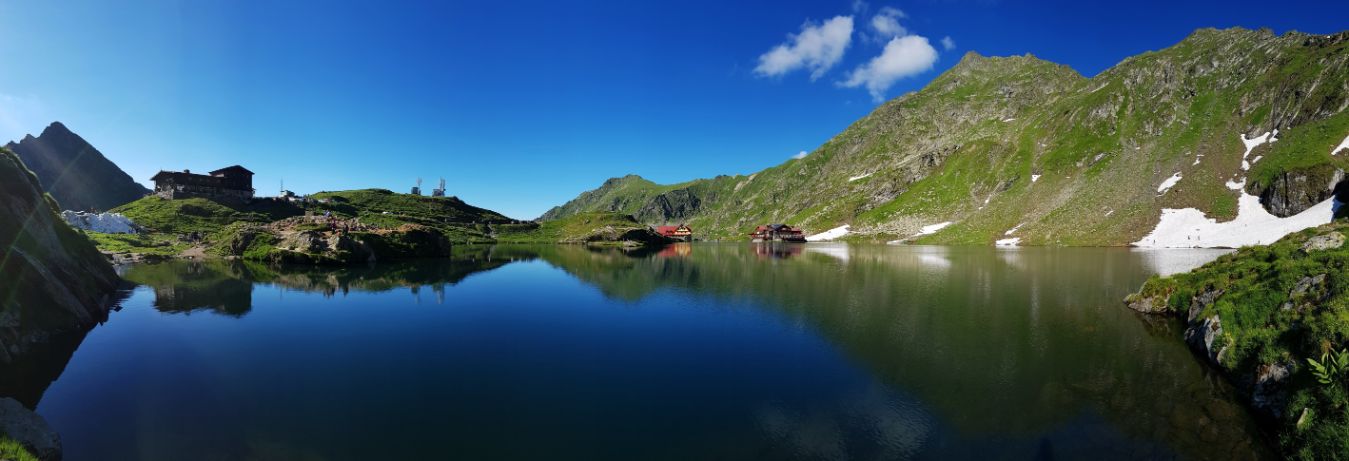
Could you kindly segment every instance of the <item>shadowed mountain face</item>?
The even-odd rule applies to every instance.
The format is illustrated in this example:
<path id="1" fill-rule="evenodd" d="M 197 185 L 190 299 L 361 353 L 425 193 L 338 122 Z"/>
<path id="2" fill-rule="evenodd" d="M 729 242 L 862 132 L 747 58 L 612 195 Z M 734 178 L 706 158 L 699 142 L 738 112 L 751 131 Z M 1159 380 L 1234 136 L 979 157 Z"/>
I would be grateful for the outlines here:
<path id="1" fill-rule="evenodd" d="M 51 194 L 63 209 L 76 210 L 107 210 L 138 199 L 151 191 L 136 182 L 127 174 L 86 141 L 59 122 L 53 122 L 38 137 L 28 136 L 16 143 L 12 142 L 6 146 L 17 154 L 26 166 L 36 174 L 45 192 Z"/>

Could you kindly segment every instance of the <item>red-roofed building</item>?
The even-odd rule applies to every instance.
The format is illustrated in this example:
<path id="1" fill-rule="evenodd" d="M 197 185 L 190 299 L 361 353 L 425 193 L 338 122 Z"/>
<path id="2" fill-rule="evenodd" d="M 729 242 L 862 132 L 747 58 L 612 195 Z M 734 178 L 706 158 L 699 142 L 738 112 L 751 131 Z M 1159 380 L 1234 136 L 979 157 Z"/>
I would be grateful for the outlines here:
<path id="1" fill-rule="evenodd" d="M 692 237 L 692 231 L 687 225 L 681 224 L 677 226 L 658 226 L 655 228 L 656 232 L 665 237 L 682 241 L 689 241 Z"/>

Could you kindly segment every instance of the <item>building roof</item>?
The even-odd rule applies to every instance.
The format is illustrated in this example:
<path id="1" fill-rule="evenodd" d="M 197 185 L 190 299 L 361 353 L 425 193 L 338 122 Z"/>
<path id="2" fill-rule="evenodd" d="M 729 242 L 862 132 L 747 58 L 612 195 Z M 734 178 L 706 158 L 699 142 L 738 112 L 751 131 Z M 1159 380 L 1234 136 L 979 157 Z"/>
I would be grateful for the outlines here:
<path id="1" fill-rule="evenodd" d="M 228 167 L 223 168 L 209 172 L 210 175 L 215 175 L 227 173 L 240 173 L 244 174 L 253 175 L 253 172 L 239 165 L 233 165 Z"/>
<path id="2" fill-rule="evenodd" d="M 182 172 L 162 170 L 149 179 L 152 181 L 156 181 L 167 178 L 181 176 L 191 176 L 192 174 L 188 172 Z"/>

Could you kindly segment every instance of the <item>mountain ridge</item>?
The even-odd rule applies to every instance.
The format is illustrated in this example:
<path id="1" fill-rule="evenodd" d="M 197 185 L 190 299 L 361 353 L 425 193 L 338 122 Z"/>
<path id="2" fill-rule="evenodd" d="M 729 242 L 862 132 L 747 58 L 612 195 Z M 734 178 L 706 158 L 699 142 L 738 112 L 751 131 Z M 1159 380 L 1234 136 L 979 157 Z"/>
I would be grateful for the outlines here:
<path id="1" fill-rule="evenodd" d="M 112 162 L 87 141 L 57 120 L 47 126 L 38 137 L 27 135 L 18 142 L 10 142 L 5 146 L 18 155 L 25 165 L 36 174 L 45 192 L 50 193 L 64 209 L 81 210 L 91 209 L 106 210 L 135 200 L 150 192 Z"/>
<path id="2" fill-rule="evenodd" d="M 1286 194 L 1272 189 L 1273 178 L 1291 174 L 1284 184 L 1313 184 L 1349 167 L 1344 158 L 1329 156 L 1329 149 L 1349 132 L 1349 80 L 1349 31 L 1325 35 L 1230 29 L 1199 29 L 1170 47 L 1129 57 L 1093 77 L 1033 56 L 987 57 L 971 52 L 920 90 L 887 101 L 805 156 L 751 174 L 700 179 L 672 185 L 621 183 L 628 187 L 601 186 L 543 214 L 544 221 L 583 211 L 623 211 L 651 224 L 680 219 L 696 227 L 708 238 L 729 238 L 765 222 L 790 222 L 815 233 L 848 224 L 857 239 L 884 240 L 912 238 L 925 226 L 949 221 L 953 224 L 916 242 L 990 244 L 1016 234 L 1021 243 L 1048 245 L 1124 245 L 1137 240 L 1158 224 L 1162 209 L 1194 208 L 1221 222 L 1236 217 L 1239 194 L 1226 185 L 1247 176 L 1240 141 L 1279 128 L 1281 142 L 1258 146 L 1251 154 L 1246 192 L 1258 196 Z M 657 201 L 691 205 L 692 197 L 698 202 L 680 215 L 661 213 Z M 1292 194 L 1324 200 L 1331 192 L 1301 187 Z M 1297 213 L 1313 205 L 1305 197 L 1281 212 Z M 1159 185 L 1175 175 L 1181 176 L 1167 193 L 1158 194 Z"/>

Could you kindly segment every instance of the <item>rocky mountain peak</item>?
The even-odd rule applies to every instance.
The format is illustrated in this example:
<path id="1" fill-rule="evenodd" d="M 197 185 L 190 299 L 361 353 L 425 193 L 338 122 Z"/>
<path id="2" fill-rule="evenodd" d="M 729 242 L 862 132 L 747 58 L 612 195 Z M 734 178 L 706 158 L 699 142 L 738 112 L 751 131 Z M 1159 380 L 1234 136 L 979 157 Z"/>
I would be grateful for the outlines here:
<path id="1" fill-rule="evenodd" d="M 11 143 L 7 146 L 15 152 L 27 168 L 36 174 L 44 190 L 52 195 L 63 208 L 75 210 L 95 209 L 105 210 L 133 201 L 150 192 L 140 185 L 83 138 L 58 121 L 47 126 L 37 138 L 27 134 L 19 143 Z"/>

